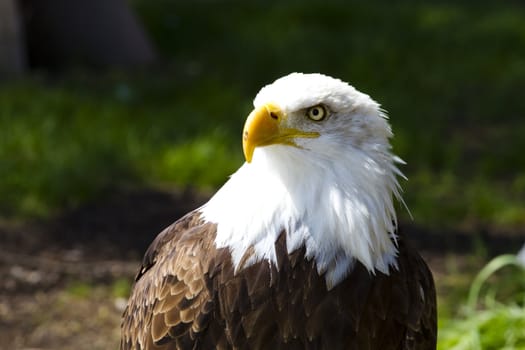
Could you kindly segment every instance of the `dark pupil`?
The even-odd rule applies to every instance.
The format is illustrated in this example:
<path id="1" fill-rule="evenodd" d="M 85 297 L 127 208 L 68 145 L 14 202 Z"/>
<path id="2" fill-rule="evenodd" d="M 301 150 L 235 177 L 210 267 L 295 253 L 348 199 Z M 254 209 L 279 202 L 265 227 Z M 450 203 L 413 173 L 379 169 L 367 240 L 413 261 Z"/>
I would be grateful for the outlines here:
<path id="1" fill-rule="evenodd" d="M 315 117 L 316 116 L 319 114 L 319 109 L 315 108 L 316 109 L 313 109 L 312 113 Z"/>

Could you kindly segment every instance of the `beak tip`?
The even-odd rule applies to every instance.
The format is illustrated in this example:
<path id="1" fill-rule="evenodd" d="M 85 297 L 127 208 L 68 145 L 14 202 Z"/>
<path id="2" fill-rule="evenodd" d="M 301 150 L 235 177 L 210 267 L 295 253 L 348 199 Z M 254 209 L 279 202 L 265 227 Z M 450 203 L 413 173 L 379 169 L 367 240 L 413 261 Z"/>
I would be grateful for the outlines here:
<path id="1" fill-rule="evenodd" d="M 243 148 L 245 159 L 247 163 L 251 163 L 254 151 L 255 146 L 248 145 L 245 143 L 243 143 Z"/>

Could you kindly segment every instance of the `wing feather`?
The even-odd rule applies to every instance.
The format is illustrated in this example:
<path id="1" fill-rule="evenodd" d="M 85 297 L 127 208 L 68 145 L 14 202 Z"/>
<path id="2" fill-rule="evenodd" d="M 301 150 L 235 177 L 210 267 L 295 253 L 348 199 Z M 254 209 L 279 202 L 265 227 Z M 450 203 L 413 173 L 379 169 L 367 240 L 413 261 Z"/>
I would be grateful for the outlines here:
<path id="1" fill-rule="evenodd" d="M 147 251 L 123 319 L 121 349 L 151 350 L 156 349 L 357 349 L 436 349 L 436 312 L 434 284 L 430 271 L 420 256 L 399 236 L 398 270 L 393 269 L 389 275 L 378 272 L 371 274 L 361 263 L 355 263 L 353 269 L 342 282 L 328 292 L 324 275 L 319 275 L 314 261 L 306 258 L 304 246 L 289 254 L 286 250 L 286 235 L 284 231 L 276 243 L 277 266 L 264 261 L 249 264 L 252 253 L 246 255 L 244 268 L 234 271 L 229 250 L 214 247 L 215 225 L 203 222 L 196 213 L 191 213 L 161 233 Z"/>
<path id="2" fill-rule="evenodd" d="M 201 256 L 207 256 L 198 240 L 209 235 L 215 229 L 214 225 L 203 223 L 196 213 L 191 213 L 186 216 L 162 232 L 154 241 L 146 253 L 126 310 L 123 317 L 121 349 L 176 349 L 178 344 L 185 344 L 198 338 L 206 328 L 212 308 L 210 306 L 211 295 L 206 287 L 205 268 L 206 262 L 201 260 Z"/>

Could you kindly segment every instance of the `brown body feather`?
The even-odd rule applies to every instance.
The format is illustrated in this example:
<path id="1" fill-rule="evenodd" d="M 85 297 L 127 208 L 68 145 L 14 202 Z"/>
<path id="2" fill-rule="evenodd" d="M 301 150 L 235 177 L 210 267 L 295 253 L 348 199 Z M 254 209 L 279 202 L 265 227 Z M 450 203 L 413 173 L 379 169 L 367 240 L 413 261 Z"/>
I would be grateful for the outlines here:
<path id="1" fill-rule="evenodd" d="M 436 349 L 436 305 L 434 284 L 430 271 L 420 256 L 400 238 L 399 242 L 398 269 L 392 269 L 390 276 L 381 273 L 371 274 L 357 262 L 349 276 L 331 290 L 327 290 L 324 276 L 319 276 L 314 262 L 305 259 L 303 248 L 288 255 L 284 233 L 275 244 L 278 260 L 277 266 L 265 260 L 241 269 L 235 274 L 228 249 L 216 249 L 214 242 L 216 228 L 214 224 L 203 222 L 198 213 L 192 212 L 161 233 L 148 249 L 123 318 L 121 350 L 186 349 L 407 349 Z"/>

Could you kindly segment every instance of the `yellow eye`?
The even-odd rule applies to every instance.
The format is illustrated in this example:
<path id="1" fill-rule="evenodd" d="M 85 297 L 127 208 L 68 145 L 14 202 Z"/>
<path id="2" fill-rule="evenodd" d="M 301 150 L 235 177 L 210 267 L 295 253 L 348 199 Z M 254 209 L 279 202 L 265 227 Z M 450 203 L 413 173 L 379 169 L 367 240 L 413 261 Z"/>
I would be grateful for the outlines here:
<path id="1" fill-rule="evenodd" d="M 311 119 L 315 121 L 319 121 L 323 120 L 326 116 L 326 111 L 325 107 L 321 105 L 317 105 L 317 106 L 312 107 L 307 110 L 307 116 Z"/>

